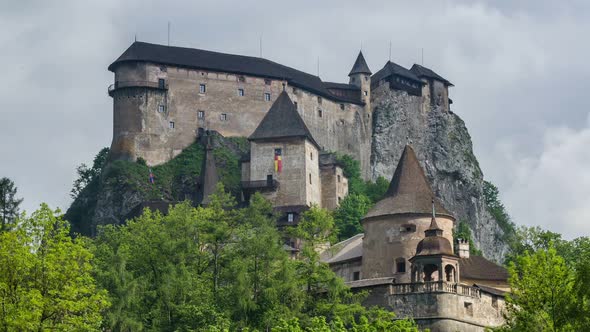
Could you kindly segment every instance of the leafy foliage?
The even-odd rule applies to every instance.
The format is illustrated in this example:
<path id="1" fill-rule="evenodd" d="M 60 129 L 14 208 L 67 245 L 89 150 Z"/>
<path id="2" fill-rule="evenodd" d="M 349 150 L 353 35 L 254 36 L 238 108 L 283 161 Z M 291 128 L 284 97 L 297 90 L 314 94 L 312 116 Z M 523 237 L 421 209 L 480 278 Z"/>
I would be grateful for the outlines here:
<path id="1" fill-rule="evenodd" d="M 19 206 L 22 202 L 22 199 L 15 198 L 17 189 L 12 181 L 5 177 L 0 179 L 0 232 L 9 230 L 13 225 L 19 213 Z"/>
<path id="2" fill-rule="evenodd" d="M 494 218 L 497 222 L 500 227 L 504 232 L 504 239 L 509 239 L 515 230 L 515 226 L 507 212 L 502 202 L 500 201 L 498 188 L 492 183 L 488 181 L 484 181 L 484 185 L 483 190 L 485 202 L 489 212 Z"/>
<path id="3" fill-rule="evenodd" d="M 93 256 L 81 240 L 72 240 L 69 234 L 69 224 L 59 217 L 60 212 L 50 210 L 45 204 L 29 218 L 24 216 L 19 219 L 15 230 L 0 233 L 0 301 L 2 305 L 0 311 L 0 329 L 4 331 L 29 331 L 33 330 L 44 331 L 48 330 L 63 331 L 68 330 L 99 331 L 102 322 L 101 312 L 109 305 L 105 292 L 98 289 L 91 274 L 92 268 L 90 264 Z"/>
<path id="4" fill-rule="evenodd" d="M 456 228 L 453 232 L 453 238 L 455 239 L 459 239 L 468 240 L 469 243 L 470 255 L 481 256 L 482 256 L 482 254 L 481 250 L 477 249 L 472 239 L 472 234 L 468 224 L 467 223 L 463 221 L 459 221 Z"/>
<path id="5" fill-rule="evenodd" d="M 75 199 L 81 194 L 82 190 L 90 185 L 97 186 L 98 184 L 99 177 L 107 163 L 110 150 L 109 148 L 105 147 L 98 152 L 93 161 L 93 165 L 89 168 L 86 164 L 83 163 L 77 167 L 76 171 L 79 177 L 74 181 L 73 188 L 70 193 L 71 199 Z"/>

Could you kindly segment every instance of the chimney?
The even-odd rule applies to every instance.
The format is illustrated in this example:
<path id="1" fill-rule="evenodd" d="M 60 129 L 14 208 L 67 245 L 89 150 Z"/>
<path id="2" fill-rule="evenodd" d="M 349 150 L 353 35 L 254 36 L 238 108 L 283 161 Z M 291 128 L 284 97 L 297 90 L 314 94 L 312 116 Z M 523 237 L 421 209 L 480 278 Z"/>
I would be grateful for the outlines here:
<path id="1" fill-rule="evenodd" d="M 469 241 L 465 239 L 457 239 L 457 253 L 460 258 L 469 258 L 470 256 L 470 248 Z"/>

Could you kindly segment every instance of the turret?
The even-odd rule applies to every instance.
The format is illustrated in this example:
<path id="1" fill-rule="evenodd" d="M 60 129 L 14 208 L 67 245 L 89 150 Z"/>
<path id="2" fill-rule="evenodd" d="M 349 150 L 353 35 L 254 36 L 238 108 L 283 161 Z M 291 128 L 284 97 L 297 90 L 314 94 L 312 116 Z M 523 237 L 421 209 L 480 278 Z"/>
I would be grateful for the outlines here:
<path id="1" fill-rule="evenodd" d="M 371 75 L 372 73 L 369 68 L 367 64 L 361 51 L 360 51 L 354 64 L 349 74 L 349 83 L 356 86 L 360 88 L 361 98 L 365 103 L 368 109 L 370 109 L 370 97 Z"/>

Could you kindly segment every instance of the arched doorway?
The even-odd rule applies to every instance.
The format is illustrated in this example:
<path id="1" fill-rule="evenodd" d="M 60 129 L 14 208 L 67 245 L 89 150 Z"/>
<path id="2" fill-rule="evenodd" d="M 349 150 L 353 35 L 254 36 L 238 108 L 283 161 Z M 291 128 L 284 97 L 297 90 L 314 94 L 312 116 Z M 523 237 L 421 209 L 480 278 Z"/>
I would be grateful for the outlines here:
<path id="1" fill-rule="evenodd" d="M 449 264 L 445 266 L 445 281 L 450 282 L 456 282 L 456 274 L 455 267 Z"/>
<path id="2" fill-rule="evenodd" d="M 438 281 L 438 266 L 434 264 L 426 264 L 428 265 L 424 265 L 424 270 L 423 268 L 424 274 L 424 279 L 423 277 L 424 282 L 427 282 Z"/>

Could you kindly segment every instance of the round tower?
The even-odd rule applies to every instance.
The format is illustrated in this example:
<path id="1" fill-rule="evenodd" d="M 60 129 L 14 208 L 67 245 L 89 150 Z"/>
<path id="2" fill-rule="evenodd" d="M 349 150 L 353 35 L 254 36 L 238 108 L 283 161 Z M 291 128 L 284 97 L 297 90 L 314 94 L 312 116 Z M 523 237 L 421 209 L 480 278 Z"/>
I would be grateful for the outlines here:
<path id="1" fill-rule="evenodd" d="M 367 64 L 361 51 L 360 51 L 354 64 L 349 74 L 349 84 L 359 87 L 361 95 L 361 99 L 365 104 L 365 108 L 370 112 L 371 82 L 371 72 Z"/>
<path id="2" fill-rule="evenodd" d="M 432 211 L 433 203 L 436 210 L 437 228 L 441 229 L 441 237 L 447 238 L 449 250 L 452 254 L 452 233 L 454 218 L 434 196 L 433 192 L 413 150 L 410 146 L 406 146 L 395 171 L 389 188 L 384 198 L 375 204 L 363 219 L 362 223 L 364 230 L 362 272 L 363 278 L 394 277 L 398 283 L 411 282 L 411 277 L 409 259 L 415 256 L 417 246 L 424 238 L 425 231 L 429 229 L 432 222 Z"/>

